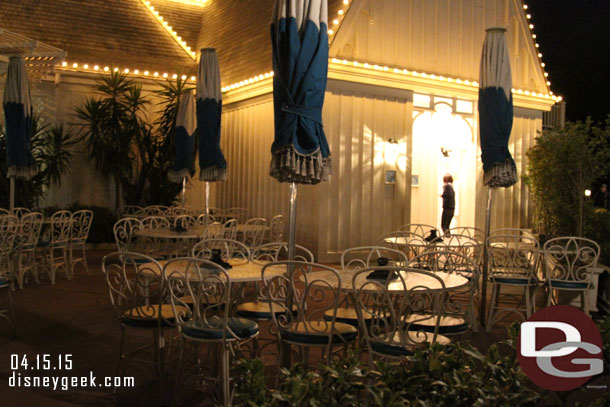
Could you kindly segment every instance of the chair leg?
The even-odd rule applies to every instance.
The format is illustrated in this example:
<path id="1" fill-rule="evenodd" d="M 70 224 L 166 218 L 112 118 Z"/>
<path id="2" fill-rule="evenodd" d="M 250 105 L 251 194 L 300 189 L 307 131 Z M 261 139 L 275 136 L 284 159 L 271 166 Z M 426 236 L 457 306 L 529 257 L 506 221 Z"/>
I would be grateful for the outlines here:
<path id="1" fill-rule="evenodd" d="M 13 336 L 17 338 L 17 326 L 15 317 L 14 310 L 11 293 L 11 288 L 9 287 L 7 288 L 8 302 L 8 311 L 10 315 L 10 319 L 9 319 L 13 327 Z"/>
<path id="2" fill-rule="evenodd" d="M 30 269 L 34 276 L 35 282 L 40 285 L 40 282 L 38 270 L 38 265 L 37 265 L 35 252 L 32 252 L 28 255 L 31 256 L 27 261 L 31 264 Z"/>
<path id="3" fill-rule="evenodd" d="M 125 339 L 125 329 L 122 325 L 121 328 L 120 339 L 119 352 L 119 356 L 117 364 L 116 373 L 115 377 L 119 377 L 120 375 L 120 371 L 123 360 L 123 351 Z M 116 393 L 116 388 L 113 384 L 113 390 L 112 388 L 113 393 Z"/>
<path id="4" fill-rule="evenodd" d="M 69 243 L 66 250 L 67 254 L 66 271 L 68 275 L 68 279 L 71 279 L 70 275 L 74 276 L 74 254 L 73 252 L 74 248 L 72 244 L 73 243 Z"/>
<path id="5" fill-rule="evenodd" d="M 63 253 L 64 269 L 66 276 L 68 280 L 72 279 L 73 275 L 72 273 L 71 260 L 72 253 L 71 252 L 71 246 L 69 247 L 67 246 L 63 248 Z"/>
<path id="6" fill-rule="evenodd" d="M 51 249 L 49 256 L 49 264 L 50 276 L 51 284 L 54 285 L 55 283 L 56 275 L 56 271 L 54 255 L 53 250 L 55 249 Z"/>
<path id="7" fill-rule="evenodd" d="M 552 305 L 553 299 L 553 290 L 551 285 L 549 283 L 548 288 L 548 292 L 547 303 L 547 307 Z"/>
<path id="8" fill-rule="evenodd" d="M 229 379 L 230 381 L 229 372 L 229 348 L 227 343 L 223 342 L 222 347 L 222 370 L 223 392 L 223 406 L 227 407 L 231 406 L 231 397 L 230 386 Z"/>
<path id="9" fill-rule="evenodd" d="M 500 286 L 494 283 L 493 285 L 492 283 L 492 294 L 488 313 L 489 311 L 486 327 L 486 332 L 490 332 L 494 318 L 495 315 L 496 303 L 499 296 Z M 482 299 L 483 301 L 486 299 Z"/>
<path id="10" fill-rule="evenodd" d="M 531 315 L 531 300 L 530 291 L 530 287 L 529 285 L 525 287 L 525 309 L 526 319 L 528 319 Z"/>
<path id="11" fill-rule="evenodd" d="M 23 258 L 24 254 L 23 253 L 19 253 L 18 259 L 17 276 L 17 282 L 20 289 L 23 289 L 24 282 L 25 276 L 25 271 L 23 265 Z"/>
<path id="12" fill-rule="evenodd" d="M 479 324 L 476 317 L 475 312 L 475 306 L 474 295 L 471 294 L 469 302 L 468 307 L 467 313 L 469 321 L 469 324 L 473 332 L 477 333 L 479 330 Z"/>
<path id="13" fill-rule="evenodd" d="M 82 261 L 85 268 L 86 273 L 89 274 L 89 272 L 87 260 L 85 246 L 84 242 L 81 246 L 82 254 Z"/>
<path id="14" fill-rule="evenodd" d="M 179 405 L 180 393 L 180 389 L 182 369 L 183 365 L 184 349 L 186 345 L 184 337 L 181 336 L 181 345 L 178 363 L 178 367 L 176 377 L 176 382 L 174 386 L 174 398 L 172 406 L 176 406 Z"/>
<path id="15" fill-rule="evenodd" d="M 163 343 L 164 339 L 162 331 L 157 331 L 156 328 L 153 332 L 154 350 L 153 349 L 154 357 L 155 371 L 156 371 L 159 383 L 159 396 L 162 401 L 165 401 L 165 389 L 164 366 Z"/>
<path id="16" fill-rule="evenodd" d="M 581 291 L 583 309 L 585 313 L 585 314 L 590 315 L 590 311 L 589 306 L 590 308 L 588 292 L 586 291 Z"/>

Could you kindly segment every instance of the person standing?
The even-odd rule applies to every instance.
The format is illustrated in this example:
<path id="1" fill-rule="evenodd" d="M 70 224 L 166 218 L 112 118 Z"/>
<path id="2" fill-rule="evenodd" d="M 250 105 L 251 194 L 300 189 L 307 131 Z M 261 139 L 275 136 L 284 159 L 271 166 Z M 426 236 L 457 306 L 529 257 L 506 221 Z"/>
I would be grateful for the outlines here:
<path id="1" fill-rule="evenodd" d="M 444 175 L 443 180 L 444 184 L 443 188 L 443 192 L 441 196 L 443 200 L 443 209 L 441 219 L 441 227 L 444 234 L 448 234 L 448 231 L 450 227 L 451 221 L 454 215 L 455 207 L 455 192 L 452 185 L 453 181 L 453 178 L 451 174 L 448 173 Z"/>
<path id="2" fill-rule="evenodd" d="M 595 206 L 603 208 L 607 210 L 610 210 L 610 193 L 608 190 L 607 184 L 602 184 L 602 185 L 599 191 L 594 197 L 594 204 Z"/>

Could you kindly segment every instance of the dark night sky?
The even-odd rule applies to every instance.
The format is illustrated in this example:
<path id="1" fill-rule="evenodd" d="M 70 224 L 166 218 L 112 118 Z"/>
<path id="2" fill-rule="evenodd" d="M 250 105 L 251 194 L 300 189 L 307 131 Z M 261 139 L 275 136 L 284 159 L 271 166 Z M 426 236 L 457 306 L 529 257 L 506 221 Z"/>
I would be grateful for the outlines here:
<path id="1" fill-rule="evenodd" d="M 525 3 L 532 17 L 530 21 L 534 26 L 533 32 L 537 35 L 537 39 L 551 83 L 551 90 L 557 95 L 562 95 L 567 104 L 567 120 L 583 120 L 590 115 L 596 120 L 604 120 L 610 112 L 610 20 L 610 0 L 530 0 Z"/>

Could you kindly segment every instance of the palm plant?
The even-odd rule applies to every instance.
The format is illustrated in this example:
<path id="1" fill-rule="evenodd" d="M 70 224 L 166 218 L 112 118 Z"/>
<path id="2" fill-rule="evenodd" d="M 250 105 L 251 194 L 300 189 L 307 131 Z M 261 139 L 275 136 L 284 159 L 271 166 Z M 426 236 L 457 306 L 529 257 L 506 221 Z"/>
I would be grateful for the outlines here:
<path id="1" fill-rule="evenodd" d="M 63 174 L 68 174 L 73 157 L 72 147 L 79 141 L 72 130 L 61 125 L 51 126 L 36 114 L 33 118 L 31 142 L 31 150 L 38 167 L 38 171 L 30 180 L 23 180 L 17 179 L 15 183 L 15 205 L 33 208 L 38 206 L 41 199 L 44 195 L 45 189 L 52 185 L 59 185 Z M 4 126 L 0 124 L 0 206 L 9 207 L 9 181 L 7 177 L 7 164 L 6 137 L 4 131 Z"/>
<path id="2" fill-rule="evenodd" d="M 144 110 L 150 103 L 143 94 L 142 87 L 118 72 L 114 72 L 110 75 L 100 77 L 94 89 L 101 95 L 88 98 L 82 107 L 75 109 L 76 115 L 88 153 L 98 171 L 104 176 L 114 180 L 116 192 L 116 208 L 125 203 L 130 204 L 145 205 L 151 203 L 168 205 L 172 203 L 178 194 L 180 187 L 167 181 L 167 173 L 171 165 L 174 154 L 173 142 L 171 135 L 174 128 L 179 97 L 185 89 L 186 81 L 179 78 L 175 81 L 159 84 L 162 89 L 156 92 L 161 99 L 162 109 L 159 113 L 159 118 L 151 124 Z"/>
<path id="3" fill-rule="evenodd" d="M 125 95 L 133 84 L 125 75 L 118 73 L 112 73 L 111 75 L 102 77 L 95 86 L 95 90 L 102 94 L 101 98 L 91 97 L 87 98 L 83 106 L 76 109 L 76 115 L 83 130 L 82 134 L 89 157 L 93 160 L 95 167 L 102 175 L 113 179 L 115 184 L 115 193 L 117 207 L 121 204 L 122 191 L 131 174 L 131 152 L 132 138 L 129 113 Z"/>

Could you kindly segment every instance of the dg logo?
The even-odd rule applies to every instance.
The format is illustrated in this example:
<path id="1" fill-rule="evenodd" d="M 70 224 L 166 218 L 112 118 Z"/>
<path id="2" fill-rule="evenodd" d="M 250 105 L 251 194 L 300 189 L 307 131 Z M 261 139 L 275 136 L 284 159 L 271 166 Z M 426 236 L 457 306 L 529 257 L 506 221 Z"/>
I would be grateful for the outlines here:
<path id="1" fill-rule="evenodd" d="M 570 306 L 559 305 L 541 309 L 535 313 L 525 322 L 521 324 L 517 345 L 519 363 L 523 371 L 534 383 L 543 388 L 554 391 L 568 391 L 585 384 L 592 376 L 602 373 L 603 369 L 602 340 L 599 330 L 593 320 L 580 310 Z"/>

